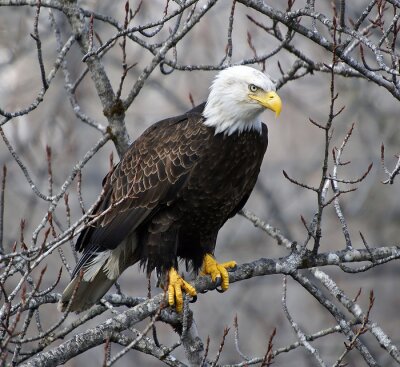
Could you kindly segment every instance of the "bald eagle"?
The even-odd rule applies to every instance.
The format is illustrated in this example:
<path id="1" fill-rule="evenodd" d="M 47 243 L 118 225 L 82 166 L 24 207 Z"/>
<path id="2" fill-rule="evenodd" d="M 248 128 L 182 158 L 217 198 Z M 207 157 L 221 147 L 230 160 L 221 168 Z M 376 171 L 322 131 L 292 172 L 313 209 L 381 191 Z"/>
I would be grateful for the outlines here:
<path id="1" fill-rule="evenodd" d="M 259 120 L 260 114 L 267 108 L 279 115 L 281 108 L 281 101 L 275 90 L 275 84 L 267 75 L 253 68 L 245 66 L 233 66 L 221 71 L 213 81 L 207 101 L 182 115 L 160 121 L 151 126 L 131 145 L 113 171 L 106 176 L 103 183 L 103 195 L 94 213 L 98 218 L 82 231 L 76 243 L 76 250 L 83 253 L 60 300 L 60 309 L 80 312 L 95 304 L 108 290 L 126 268 L 138 262 L 146 268 L 148 275 L 154 270 L 168 282 L 168 301 L 178 312 L 182 310 L 182 291 L 195 298 L 196 292 L 193 286 L 182 279 L 178 272 L 178 259 L 182 259 L 196 272 L 201 270 L 215 281 L 217 277 L 221 277 L 221 287 L 224 292 L 229 286 L 228 269 L 236 265 L 233 261 L 221 264 L 216 261 L 213 255 L 219 230 L 227 220 L 235 215 L 246 203 L 256 182 L 268 141 L 267 127 Z"/>

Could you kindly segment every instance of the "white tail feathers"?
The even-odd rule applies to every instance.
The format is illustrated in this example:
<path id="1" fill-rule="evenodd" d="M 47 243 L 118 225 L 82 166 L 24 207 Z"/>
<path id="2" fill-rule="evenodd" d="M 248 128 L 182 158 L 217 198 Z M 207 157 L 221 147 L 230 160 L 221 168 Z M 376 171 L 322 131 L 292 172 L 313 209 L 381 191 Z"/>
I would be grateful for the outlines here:
<path id="1" fill-rule="evenodd" d="M 58 309 L 62 312 L 66 311 L 71 299 L 72 299 L 71 304 L 69 307 L 69 311 L 74 312 L 81 312 L 89 308 L 100 300 L 113 284 L 114 280 L 108 279 L 103 272 L 99 272 L 96 277 L 92 279 L 92 281 L 88 282 L 82 279 L 75 293 L 73 300 L 72 296 L 79 280 L 79 275 L 70 282 L 64 291 L 58 305 Z"/>
<path id="2" fill-rule="evenodd" d="M 108 250 L 98 253 L 95 257 L 82 267 L 83 271 L 83 276 L 79 284 L 79 274 L 68 284 L 63 293 L 58 306 L 59 311 L 65 311 L 70 303 L 69 311 L 80 312 L 89 308 L 102 298 L 109 289 L 126 268 L 132 265 L 138 261 L 138 257 L 135 253 L 137 246 L 137 238 L 135 232 L 133 234 L 120 243 L 114 250 Z M 74 300 L 70 301 L 75 291 Z"/>

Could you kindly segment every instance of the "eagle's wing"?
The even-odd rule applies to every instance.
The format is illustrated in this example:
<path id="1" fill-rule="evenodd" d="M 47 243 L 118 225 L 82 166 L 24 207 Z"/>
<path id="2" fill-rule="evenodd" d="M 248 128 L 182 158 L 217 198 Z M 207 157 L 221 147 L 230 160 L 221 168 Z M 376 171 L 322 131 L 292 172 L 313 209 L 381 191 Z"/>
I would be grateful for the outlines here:
<path id="1" fill-rule="evenodd" d="M 98 252 L 115 249 L 120 243 L 142 223 L 163 206 L 174 199 L 189 177 L 192 167 L 199 159 L 207 130 L 200 123 L 194 124 L 190 119 L 202 119 L 202 105 L 182 116 L 161 121 L 147 129 L 130 147 L 112 173 L 105 178 L 103 185 L 103 198 L 96 209 L 95 214 L 99 219 L 85 229 L 78 238 L 76 245 L 76 250 L 84 252 L 74 271 L 73 278 L 82 267 Z"/>

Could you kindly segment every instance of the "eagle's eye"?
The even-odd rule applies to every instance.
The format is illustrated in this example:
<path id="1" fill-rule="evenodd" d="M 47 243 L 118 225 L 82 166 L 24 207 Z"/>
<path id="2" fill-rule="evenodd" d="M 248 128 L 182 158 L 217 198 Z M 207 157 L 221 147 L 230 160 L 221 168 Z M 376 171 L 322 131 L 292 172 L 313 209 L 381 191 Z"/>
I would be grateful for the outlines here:
<path id="1" fill-rule="evenodd" d="M 249 86 L 249 90 L 254 93 L 257 92 L 257 91 L 259 88 L 253 84 L 250 84 Z"/>

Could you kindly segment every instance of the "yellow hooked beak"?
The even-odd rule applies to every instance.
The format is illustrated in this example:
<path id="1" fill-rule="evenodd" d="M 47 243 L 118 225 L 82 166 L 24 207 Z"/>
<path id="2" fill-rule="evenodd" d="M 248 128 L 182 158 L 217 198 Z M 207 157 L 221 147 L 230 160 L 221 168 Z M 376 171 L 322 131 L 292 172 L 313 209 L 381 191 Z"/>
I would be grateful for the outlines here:
<path id="1" fill-rule="evenodd" d="M 272 91 L 268 92 L 261 91 L 257 93 L 252 95 L 249 95 L 249 99 L 250 98 L 255 100 L 264 107 L 271 110 L 275 112 L 276 116 L 279 116 L 280 113 L 282 108 L 282 102 L 280 98 L 276 92 Z"/>

